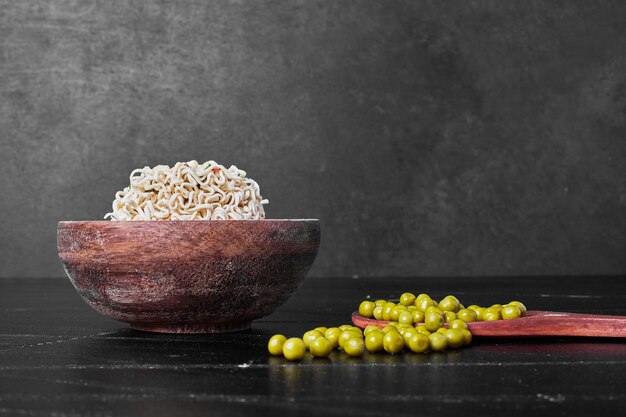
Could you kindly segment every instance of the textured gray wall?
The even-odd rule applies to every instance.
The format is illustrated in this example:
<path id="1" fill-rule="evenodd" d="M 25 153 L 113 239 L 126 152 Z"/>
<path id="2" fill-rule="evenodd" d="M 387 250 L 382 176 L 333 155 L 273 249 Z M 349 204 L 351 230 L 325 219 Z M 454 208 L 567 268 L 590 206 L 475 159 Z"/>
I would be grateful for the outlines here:
<path id="1" fill-rule="evenodd" d="M 269 218 L 317 217 L 323 221 L 323 244 L 312 275 L 349 275 L 626 274 L 626 1 L 507 2 L 325 1 L 102 1 L 0 1 L 0 276 L 62 276 L 55 249 L 56 221 L 64 219 L 100 219 L 108 210 L 115 191 L 125 186 L 132 168 L 192 159 L 239 165 L 261 184 Z"/>

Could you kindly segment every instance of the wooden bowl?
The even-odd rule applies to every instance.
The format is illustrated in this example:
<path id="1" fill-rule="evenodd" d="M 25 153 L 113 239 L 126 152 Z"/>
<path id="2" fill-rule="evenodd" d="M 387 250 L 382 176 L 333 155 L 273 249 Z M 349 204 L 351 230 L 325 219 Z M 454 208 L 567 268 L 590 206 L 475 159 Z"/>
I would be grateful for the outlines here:
<path id="1" fill-rule="evenodd" d="M 72 283 L 84 300 L 97 311 L 116 320 L 129 323 L 133 329 L 155 332 L 174 333 L 207 333 L 235 331 L 249 328 L 252 320 L 268 315 L 285 302 L 303 281 L 316 256 L 320 240 L 319 220 L 243 220 L 239 221 L 71 221 L 58 223 L 57 242 L 59 257 Z"/>

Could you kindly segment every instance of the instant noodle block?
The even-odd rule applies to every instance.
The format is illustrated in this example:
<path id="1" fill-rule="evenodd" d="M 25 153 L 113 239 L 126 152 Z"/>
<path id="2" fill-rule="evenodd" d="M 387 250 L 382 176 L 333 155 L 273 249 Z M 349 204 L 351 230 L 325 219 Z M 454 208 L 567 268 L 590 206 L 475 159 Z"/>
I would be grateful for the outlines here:
<path id="1" fill-rule="evenodd" d="M 257 220 L 266 218 L 263 205 L 270 202 L 261 196 L 259 185 L 252 179 L 247 177 L 247 173 L 233 165 L 229 169 L 211 160 L 201 164 L 194 160 L 186 162 L 178 162 L 172 167 L 165 165 L 135 169 L 129 177 L 129 185 L 116 193 L 111 212 L 104 216 L 114 221 L 172 220 Z"/>
<path id="2" fill-rule="evenodd" d="M 320 226 L 318 220 L 250 220 L 194 221 L 175 220 L 171 221 L 143 221 L 123 222 L 97 221 L 59 222 L 57 240 L 59 257 L 73 285 L 85 301 L 97 311 L 111 318 L 128 323 L 134 329 L 153 332 L 174 333 L 208 333 L 234 331 L 249 328 L 252 320 L 268 315 L 285 302 L 303 281 L 316 256 L 320 241 Z"/>

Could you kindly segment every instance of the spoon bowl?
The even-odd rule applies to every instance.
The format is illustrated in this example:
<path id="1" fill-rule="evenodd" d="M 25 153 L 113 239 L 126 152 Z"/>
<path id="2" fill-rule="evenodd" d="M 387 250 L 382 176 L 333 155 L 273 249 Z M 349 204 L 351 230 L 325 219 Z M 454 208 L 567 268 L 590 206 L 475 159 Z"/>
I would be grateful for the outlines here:
<path id="1" fill-rule="evenodd" d="M 555 336 L 604 337 L 626 338 L 626 317 L 622 316 L 587 314 L 546 311 L 528 311 L 524 317 L 508 320 L 470 322 L 466 324 L 473 336 L 485 337 L 522 337 Z M 366 318 L 355 311 L 352 315 L 352 320 L 356 327 L 364 328 L 369 325 L 374 325 L 382 328 L 387 325 L 388 321 L 377 320 L 372 318 Z"/>

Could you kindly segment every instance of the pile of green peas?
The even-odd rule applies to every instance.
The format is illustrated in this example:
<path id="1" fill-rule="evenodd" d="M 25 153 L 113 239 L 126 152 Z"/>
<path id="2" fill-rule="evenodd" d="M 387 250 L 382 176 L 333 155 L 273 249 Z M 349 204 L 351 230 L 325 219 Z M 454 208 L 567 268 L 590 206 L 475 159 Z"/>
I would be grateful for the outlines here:
<path id="1" fill-rule="evenodd" d="M 295 337 L 287 339 L 282 333 L 272 336 L 268 343 L 268 350 L 272 355 L 283 356 L 289 360 L 302 360 L 307 350 L 315 357 L 327 357 L 336 349 L 344 351 L 348 356 L 355 357 L 362 356 L 366 349 L 370 353 L 384 352 L 398 354 L 406 350 L 417 353 L 459 348 L 471 344 L 472 336 L 466 323 L 481 320 L 487 321 L 522 317 L 526 312 L 525 306 L 516 300 L 504 305 L 497 304 L 487 308 L 473 305 L 466 308 L 452 295 L 447 296 L 438 303 L 426 294 L 414 295 L 410 293 L 404 293 L 397 304 L 386 300 L 364 301 L 359 305 L 359 314 L 365 317 L 388 321 L 384 328 L 372 325 L 367 326 L 364 330 L 349 324 L 336 327 L 317 327 L 304 333 L 302 338 Z"/>
<path id="2" fill-rule="evenodd" d="M 346 324 L 336 327 L 317 327 L 304 333 L 302 338 L 294 337 L 287 339 L 283 334 L 277 334 L 271 337 L 268 343 L 268 350 L 272 355 L 279 356 L 283 356 L 289 360 L 299 360 L 303 358 L 307 350 L 315 357 L 327 357 L 336 349 L 342 349 L 348 356 L 361 356 L 364 351 L 364 335 L 361 329 L 355 326 Z"/>
<path id="3" fill-rule="evenodd" d="M 483 307 L 476 305 L 471 305 L 465 308 L 455 296 L 451 295 L 446 296 L 438 302 L 426 294 L 415 295 L 407 292 L 402 294 L 397 304 L 383 299 L 372 301 L 367 300 L 362 302 L 359 307 L 359 314 L 364 317 L 410 325 L 423 323 L 428 330 L 435 331 L 441 327 L 440 323 L 443 318 L 443 323 L 450 323 L 457 319 L 465 322 L 505 320 L 523 317 L 526 313 L 526 307 L 520 301 L 512 301 L 505 305 L 495 304 L 489 307 Z"/>

